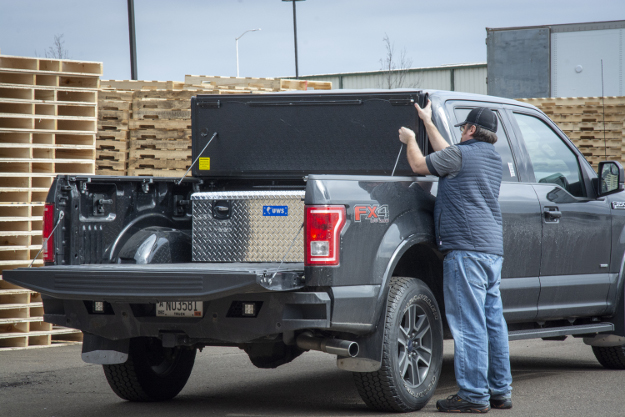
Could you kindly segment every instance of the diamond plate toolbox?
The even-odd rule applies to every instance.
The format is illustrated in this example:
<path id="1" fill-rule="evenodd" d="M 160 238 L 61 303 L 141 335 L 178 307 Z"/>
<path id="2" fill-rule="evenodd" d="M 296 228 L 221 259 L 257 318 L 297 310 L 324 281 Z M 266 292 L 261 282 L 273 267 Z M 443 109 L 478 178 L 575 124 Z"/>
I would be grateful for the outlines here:
<path id="1" fill-rule="evenodd" d="M 305 191 L 247 191 L 225 192 L 203 192 L 195 193 L 191 196 L 192 206 L 192 261 L 197 262 L 281 262 L 303 262 L 303 230 L 300 230 L 304 220 L 304 200 Z"/>

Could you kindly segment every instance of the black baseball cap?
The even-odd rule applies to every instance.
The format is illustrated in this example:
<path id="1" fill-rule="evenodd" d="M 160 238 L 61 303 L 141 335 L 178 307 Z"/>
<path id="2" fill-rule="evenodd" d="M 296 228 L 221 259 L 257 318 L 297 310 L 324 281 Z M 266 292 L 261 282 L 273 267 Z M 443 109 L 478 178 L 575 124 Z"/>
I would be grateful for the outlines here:
<path id="1" fill-rule="evenodd" d="M 469 113 L 465 121 L 457 124 L 454 126 L 457 127 L 462 126 L 466 124 L 470 124 L 478 126 L 492 132 L 496 132 L 497 128 L 497 118 L 495 114 L 490 109 L 483 107 L 476 107 Z"/>

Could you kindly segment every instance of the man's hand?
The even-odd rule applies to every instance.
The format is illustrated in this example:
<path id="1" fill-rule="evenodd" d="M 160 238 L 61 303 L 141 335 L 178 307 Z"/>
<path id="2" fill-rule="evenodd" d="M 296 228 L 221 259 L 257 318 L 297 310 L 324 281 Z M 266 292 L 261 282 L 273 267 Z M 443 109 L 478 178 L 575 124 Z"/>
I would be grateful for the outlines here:
<path id="1" fill-rule="evenodd" d="M 413 171 L 418 174 L 427 175 L 430 173 L 427 167 L 426 160 L 416 142 L 415 133 L 410 129 L 402 126 L 399 130 L 399 138 L 402 143 L 406 144 L 408 161 Z"/>
<path id="2" fill-rule="evenodd" d="M 432 118 L 431 100 L 430 102 L 429 98 L 427 104 L 424 108 L 422 108 L 417 104 L 419 103 L 415 103 L 415 107 L 417 110 L 418 116 L 425 122 L 423 123 L 431 122 Z"/>
<path id="3" fill-rule="evenodd" d="M 432 119 L 432 104 L 429 98 L 426 105 L 423 109 L 415 102 L 415 107 L 417 111 L 419 117 L 422 121 L 428 135 L 430 143 L 435 151 L 439 151 L 449 146 L 436 127 Z"/>
<path id="4" fill-rule="evenodd" d="M 406 144 L 410 141 L 412 141 L 416 140 L 415 137 L 415 133 L 410 129 L 405 127 L 401 127 L 399 130 L 399 138 L 402 143 Z"/>

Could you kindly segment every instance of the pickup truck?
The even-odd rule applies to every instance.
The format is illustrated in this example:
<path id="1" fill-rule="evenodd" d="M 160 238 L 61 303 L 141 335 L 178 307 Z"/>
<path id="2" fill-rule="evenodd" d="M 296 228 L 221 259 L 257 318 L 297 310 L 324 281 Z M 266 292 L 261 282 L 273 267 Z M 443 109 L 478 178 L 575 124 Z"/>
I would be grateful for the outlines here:
<path id="1" fill-rule="evenodd" d="M 234 346 L 243 349 L 257 368 L 274 368 L 291 361 L 309 349 L 336 355 L 339 368 L 353 373 L 355 384 L 364 402 L 373 409 L 405 412 L 421 409 L 434 393 L 441 372 L 444 338 L 450 337 L 445 321 L 442 282 L 442 254 L 435 245 L 433 208 L 439 183 L 435 176 L 414 176 L 396 134 L 400 126 L 415 129 L 419 145 L 426 154 L 433 151 L 413 105 L 432 101 L 434 122 L 448 143 L 459 143 L 460 131 L 450 128 L 477 106 L 489 106 L 499 118 L 497 149 L 502 158 L 504 175 L 499 199 L 503 215 L 505 261 L 500 285 L 510 340 L 536 338 L 559 341 L 571 335 L 591 346 L 599 362 L 606 368 L 625 369 L 624 279 L 625 259 L 625 174 L 619 162 L 601 162 L 598 175 L 557 125 L 535 107 L 512 100 L 453 92 L 417 90 L 360 91 L 223 96 L 198 95 L 192 99 L 192 177 L 178 178 L 58 175 L 48 195 L 44 213 L 44 267 L 4 271 L 5 280 L 42 293 L 46 322 L 84 331 L 82 360 L 101 365 L 114 393 L 129 401 L 154 401 L 174 398 L 186 384 L 198 349 L 213 346 Z"/>

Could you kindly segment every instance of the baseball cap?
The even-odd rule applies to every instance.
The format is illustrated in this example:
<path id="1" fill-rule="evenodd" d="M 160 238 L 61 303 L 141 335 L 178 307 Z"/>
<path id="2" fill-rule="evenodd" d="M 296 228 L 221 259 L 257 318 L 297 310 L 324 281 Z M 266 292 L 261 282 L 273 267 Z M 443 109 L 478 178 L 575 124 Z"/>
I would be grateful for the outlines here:
<path id="1" fill-rule="evenodd" d="M 462 126 L 466 124 L 470 124 L 478 126 L 492 132 L 496 132 L 497 128 L 497 118 L 494 113 L 490 109 L 483 107 L 476 107 L 469 113 L 465 121 L 457 124 L 454 126 L 457 127 Z"/>

